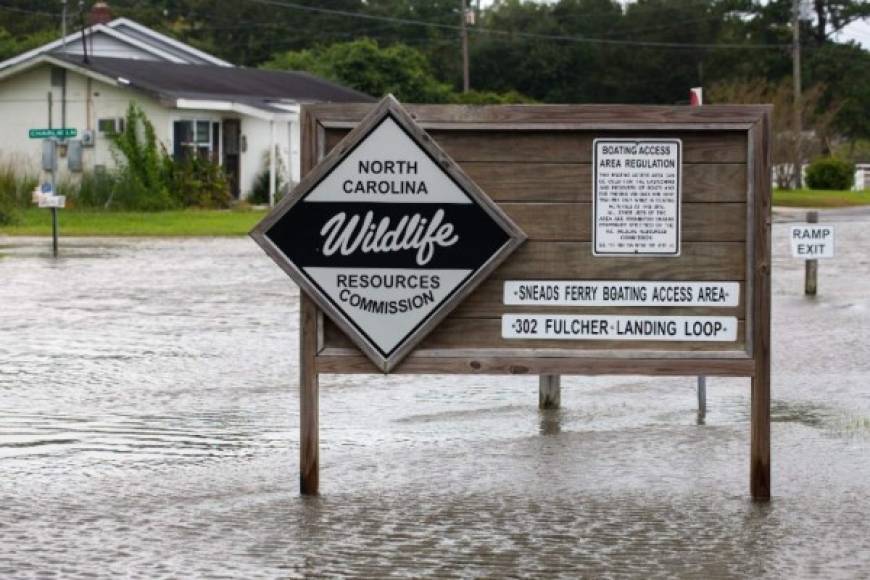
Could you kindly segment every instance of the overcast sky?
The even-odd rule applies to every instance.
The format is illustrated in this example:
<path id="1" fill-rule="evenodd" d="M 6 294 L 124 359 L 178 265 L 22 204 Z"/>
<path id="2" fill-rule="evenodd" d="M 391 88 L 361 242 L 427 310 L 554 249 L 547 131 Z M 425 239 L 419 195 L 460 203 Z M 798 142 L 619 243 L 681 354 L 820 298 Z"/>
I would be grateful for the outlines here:
<path id="1" fill-rule="evenodd" d="M 860 43 L 866 49 L 870 50 L 870 21 L 865 20 L 853 23 L 845 29 L 837 36 L 837 40 L 843 42 L 849 40 L 854 40 Z M 481 0 L 481 6 L 487 6 L 492 4 L 493 0 Z M 631 3 L 630 0 L 619 0 L 621 4 L 625 5 Z M 539 0 L 537 1 L 551 2 L 556 0 Z"/>

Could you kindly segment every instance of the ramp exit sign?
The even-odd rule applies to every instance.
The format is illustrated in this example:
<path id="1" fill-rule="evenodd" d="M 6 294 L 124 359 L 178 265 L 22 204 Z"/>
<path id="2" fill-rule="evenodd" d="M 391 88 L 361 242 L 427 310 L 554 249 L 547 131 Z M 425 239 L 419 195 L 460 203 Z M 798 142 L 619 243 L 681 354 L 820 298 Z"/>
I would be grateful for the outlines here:
<path id="1" fill-rule="evenodd" d="M 834 258 L 834 227 L 830 225 L 808 224 L 791 226 L 790 233 L 791 248 L 793 257 L 807 259 Z"/>

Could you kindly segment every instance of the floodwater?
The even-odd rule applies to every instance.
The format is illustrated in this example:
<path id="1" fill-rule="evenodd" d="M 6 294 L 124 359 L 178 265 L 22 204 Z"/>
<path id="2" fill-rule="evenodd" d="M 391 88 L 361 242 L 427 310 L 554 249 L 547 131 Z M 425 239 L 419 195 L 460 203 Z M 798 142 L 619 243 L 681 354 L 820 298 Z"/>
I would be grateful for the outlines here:
<path id="1" fill-rule="evenodd" d="M 698 421 L 693 378 L 573 377 L 563 379 L 563 410 L 539 413 L 536 377 L 428 377 L 324 376 L 321 389 L 321 498 L 298 496 L 297 289 L 249 239 L 138 240 L 62 238 L 62 258 L 51 260 L 47 240 L 0 238 L 0 578 L 221 578 L 384 577 L 493 578 L 661 577 L 868 578 L 870 564 L 870 216 L 837 220 L 837 259 L 820 262 L 819 298 L 807 299 L 802 295 L 803 263 L 789 257 L 785 222 L 775 224 L 772 434 L 773 502 L 756 505 L 748 499 L 749 379 L 709 379 L 707 420 Z"/>

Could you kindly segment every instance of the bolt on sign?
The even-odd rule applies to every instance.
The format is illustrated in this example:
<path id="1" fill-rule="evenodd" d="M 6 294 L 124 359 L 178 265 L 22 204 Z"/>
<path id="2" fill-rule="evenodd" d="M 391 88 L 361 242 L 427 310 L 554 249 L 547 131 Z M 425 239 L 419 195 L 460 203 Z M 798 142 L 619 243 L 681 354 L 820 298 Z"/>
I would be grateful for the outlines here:
<path id="1" fill-rule="evenodd" d="M 338 149 L 301 183 L 294 193 L 257 227 L 252 237 L 304 288 L 374 363 L 389 372 L 451 309 L 526 238 L 523 233 L 415 123 L 392 96 L 383 100 Z"/>
<path id="2" fill-rule="evenodd" d="M 302 184 L 252 235 L 302 286 L 300 340 L 301 485 L 303 493 L 317 493 L 319 484 L 318 421 L 318 376 L 322 373 L 599 375 L 603 374 L 751 377 L 750 490 L 755 499 L 770 497 L 770 106 L 718 106 L 690 107 L 538 105 L 480 107 L 416 105 L 403 108 L 389 99 L 379 105 L 320 104 L 302 107 Z M 416 313 L 386 329 L 381 327 L 393 309 Z"/>

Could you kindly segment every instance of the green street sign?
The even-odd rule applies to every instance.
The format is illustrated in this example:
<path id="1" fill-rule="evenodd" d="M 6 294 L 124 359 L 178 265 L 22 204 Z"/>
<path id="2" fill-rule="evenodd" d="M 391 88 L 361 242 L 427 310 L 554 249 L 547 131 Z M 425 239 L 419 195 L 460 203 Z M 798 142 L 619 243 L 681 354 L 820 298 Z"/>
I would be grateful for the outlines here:
<path id="1" fill-rule="evenodd" d="M 59 128 L 51 129 L 45 128 L 47 129 L 29 129 L 29 138 L 33 139 L 56 138 L 72 138 L 77 136 L 77 129 L 73 128 Z"/>

